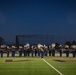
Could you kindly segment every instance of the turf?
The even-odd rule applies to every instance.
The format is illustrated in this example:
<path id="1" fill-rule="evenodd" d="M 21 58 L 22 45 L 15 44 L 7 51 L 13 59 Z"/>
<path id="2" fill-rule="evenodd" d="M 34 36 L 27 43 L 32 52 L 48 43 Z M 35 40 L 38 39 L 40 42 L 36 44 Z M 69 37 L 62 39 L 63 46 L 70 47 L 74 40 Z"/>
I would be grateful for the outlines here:
<path id="1" fill-rule="evenodd" d="M 37 57 L 12 57 L 6 58 L 8 57 L 2 57 L 4 58 L 0 58 L 0 75 L 59 75 L 56 71 L 46 64 L 41 58 Z M 61 61 L 66 60 L 76 60 L 76 56 L 75 58 L 69 57 L 68 58 L 64 57 L 44 57 L 44 59 L 52 65 L 64 75 L 76 75 L 76 62 L 63 62 L 53 61 L 56 60 L 63 60 Z M 5 60 L 13 60 L 13 62 L 5 62 Z"/>
<path id="2" fill-rule="evenodd" d="M 69 58 L 64 57 L 60 57 L 62 58 L 58 57 L 56 58 L 49 58 L 47 59 L 45 58 L 47 62 L 48 62 L 61 72 L 63 75 L 76 75 L 76 62 L 76 58 L 72 58 L 68 57 Z M 59 60 L 64 61 L 65 59 L 66 62 L 58 62 L 53 60 Z M 74 60 L 75 62 L 73 62 Z M 68 61 L 66 61 L 66 60 L 67 60 Z M 70 61 L 71 61 L 71 62 L 70 63 Z"/>

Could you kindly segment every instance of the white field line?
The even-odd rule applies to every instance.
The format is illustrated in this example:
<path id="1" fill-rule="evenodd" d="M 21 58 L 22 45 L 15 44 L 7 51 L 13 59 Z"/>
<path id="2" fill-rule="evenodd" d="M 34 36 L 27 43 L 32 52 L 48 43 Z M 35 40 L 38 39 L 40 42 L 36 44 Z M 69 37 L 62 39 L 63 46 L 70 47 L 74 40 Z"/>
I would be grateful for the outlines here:
<path id="1" fill-rule="evenodd" d="M 50 64 L 44 59 L 41 59 L 46 63 L 57 72 L 61 75 L 63 75 L 63 74 Z"/>

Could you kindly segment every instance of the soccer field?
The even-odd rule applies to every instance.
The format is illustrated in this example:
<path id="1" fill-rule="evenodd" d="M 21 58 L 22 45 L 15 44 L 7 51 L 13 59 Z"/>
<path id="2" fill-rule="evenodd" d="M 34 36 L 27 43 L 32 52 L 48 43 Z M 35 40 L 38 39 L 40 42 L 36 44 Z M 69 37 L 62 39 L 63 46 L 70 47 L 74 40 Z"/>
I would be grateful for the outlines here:
<path id="1" fill-rule="evenodd" d="M 2 57 L 4 58 L 0 58 L 0 75 L 76 75 L 76 58 L 70 57 L 44 57 L 43 59 L 39 57 L 12 57 L 6 58 L 8 57 Z M 8 62 L 5 62 L 6 61 Z M 46 63 L 47 62 L 49 63 Z"/>

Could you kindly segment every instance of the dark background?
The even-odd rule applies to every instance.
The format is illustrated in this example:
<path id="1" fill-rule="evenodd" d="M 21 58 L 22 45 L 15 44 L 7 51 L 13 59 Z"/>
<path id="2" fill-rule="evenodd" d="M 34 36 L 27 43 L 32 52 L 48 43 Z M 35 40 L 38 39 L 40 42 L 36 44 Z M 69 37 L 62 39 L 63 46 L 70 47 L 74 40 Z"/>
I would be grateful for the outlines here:
<path id="1" fill-rule="evenodd" d="M 76 35 L 76 0 L 0 0 L 0 36 L 4 38 L 6 42 L 11 43 L 15 42 L 15 36 L 18 35 L 27 35 L 27 34 L 31 35 L 35 34 L 33 35 L 60 35 L 58 36 L 65 35 L 72 35 L 70 36 Z M 71 40 L 75 40 L 76 39 L 71 38 Z"/>

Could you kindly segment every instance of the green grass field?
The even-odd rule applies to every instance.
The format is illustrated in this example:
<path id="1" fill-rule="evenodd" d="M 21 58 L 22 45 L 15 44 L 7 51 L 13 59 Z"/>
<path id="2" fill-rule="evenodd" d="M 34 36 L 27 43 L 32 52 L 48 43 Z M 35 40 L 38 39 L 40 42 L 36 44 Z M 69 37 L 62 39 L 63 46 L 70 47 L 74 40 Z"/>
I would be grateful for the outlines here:
<path id="1" fill-rule="evenodd" d="M 7 58 L 6 55 L 2 58 L 0 58 L 0 75 L 61 75 L 59 73 L 55 71 L 55 70 L 42 60 L 42 58 L 38 57 L 16 57 L 18 56 L 14 57 L 11 57 Z M 57 54 L 56 57 L 44 57 L 45 60 L 50 64 L 64 75 L 76 75 L 76 57 L 74 58 L 70 56 L 71 57 L 64 57 L 66 56 L 60 57 L 59 58 Z M 4 60 L 14 60 L 14 62 L 4 62 Z M 61 62 L 58 61 L 61 60 Z"/>

